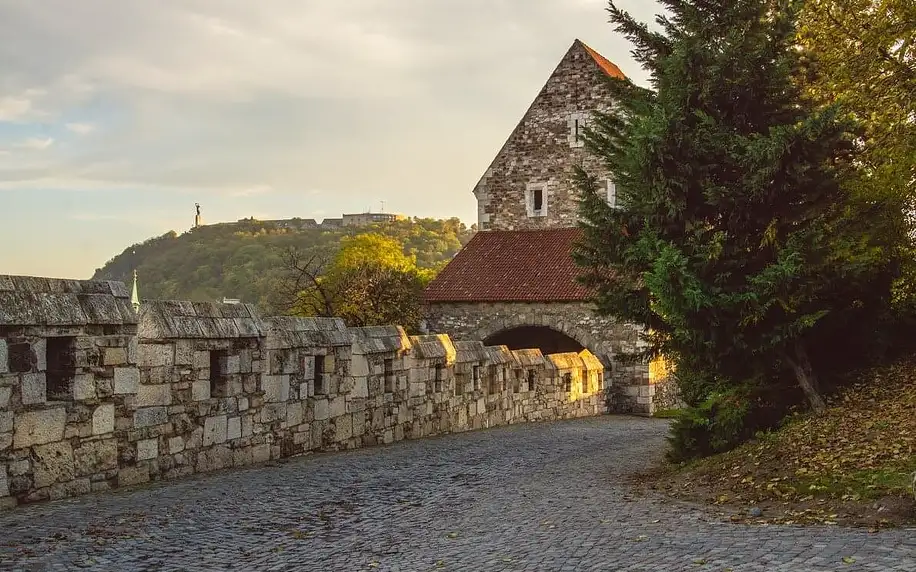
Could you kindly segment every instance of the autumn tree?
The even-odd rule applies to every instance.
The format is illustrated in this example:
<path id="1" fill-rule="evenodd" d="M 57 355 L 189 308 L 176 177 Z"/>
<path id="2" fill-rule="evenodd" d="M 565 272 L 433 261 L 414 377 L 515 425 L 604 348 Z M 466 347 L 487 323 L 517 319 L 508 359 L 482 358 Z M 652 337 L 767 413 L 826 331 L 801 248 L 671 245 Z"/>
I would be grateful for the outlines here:
<path id="1" fill-rule="evenodd" d="M 916 316 L 916 252 L 907 236 L 912 236 L 912 215 L 916 210 L 916 4 L 910 0 L 807 0 L 800 15 L 799 38 L 807 65 L 807 72 L 803 77 L 803 84 L 808 95 L 821 104 L 841 106 L 860 127 L 857 143 L 861 151 L 845 182 L 861 210 L 880 206 L 889 215 L 878 222 L 871 232 L 887 234 L 904 249 L 899 256 L 904 263 L 904 272 L 895 288 L 898 308 Z"/>
<path id="2" fill-rule="evenodd" d="M 611 23 L 635 45 L 634 56 L 651 73 L 651 88 L 642 88 L 627 80 L 609 79 L 615 110 L 597 117 L 587 145 L 603 158 L 617 184 L 619 205 L 608 206 L 595 179 L 580 171 L 584 239 L 576 258 L 584 268 L 583 280 L 595 290 L 598 311 L 644 326 L 650 353 L 663 354 L 674 361 L 688 411 L 682 418 L 679 446 L 688 454 L 726 448 L 741 435 L 754 394 L 790 375 L 816 412 L 826 407 L 810 354 L 822 333 L 862 307 L 885 304 L 888 287 L 881 249 L 864 230 L 877 212 L 857 212 L 840 182 L 842 169 L 854 159 L 852 127 L 837 108 L 820 108 L 805 98 L 794 77 L 802 70 L 796 43 L 797 2 L 786 0 L 660 0 L 667 10 L 653 30 L 610 2 Z"/>
<path id="3" fill-rule="evenodd" d="M 342 239 L 340 249 L 333 258 L 324 258 L 315 255 L 309 256 L 293 251 L 286 254 L 286 262 L 289 274 L 282 287 L 287 294 L 287 312 L 294 315 L 340 317 L 350 326 L 362 326 L 398 324 L 415 331 L 421 318 L 420 307 L 422 290 L 433 276 L 432 270 L 418 268 L 415 255 L 405 254 L 403 244 L 395 238 L 375 233 L 365 233 Z"/>

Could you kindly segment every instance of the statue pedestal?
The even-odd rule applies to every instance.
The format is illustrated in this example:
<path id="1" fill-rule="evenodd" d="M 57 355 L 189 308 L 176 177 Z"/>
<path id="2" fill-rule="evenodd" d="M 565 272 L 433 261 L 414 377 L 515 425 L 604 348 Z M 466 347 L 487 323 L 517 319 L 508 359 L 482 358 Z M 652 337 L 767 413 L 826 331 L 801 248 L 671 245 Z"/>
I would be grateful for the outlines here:
<path id="1" fill-rule="evenodd" d="M 195 218 L 194 225 L 195 229 L 196 227 L 200 227 L 202 224 L 202 220 L 201 215 L 196 215 Z"/>

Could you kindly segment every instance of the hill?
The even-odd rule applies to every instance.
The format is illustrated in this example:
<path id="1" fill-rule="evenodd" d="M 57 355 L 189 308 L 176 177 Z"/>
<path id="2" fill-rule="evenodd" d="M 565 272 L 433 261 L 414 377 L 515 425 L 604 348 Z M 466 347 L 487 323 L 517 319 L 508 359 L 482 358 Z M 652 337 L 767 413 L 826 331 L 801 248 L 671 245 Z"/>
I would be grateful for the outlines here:
<path id="1" fill-rule="evenodd" d="M 854 384 L 846 391 L 833 398 L 823 415 L 799 415 L 789 418 L 780 429 L 766 433 L 732 451 L 680 466 L 669 467 L 650 477 L 651 487 L 679 498 L 711 504 L 735 520 L 765 523 L 822 523 L 866 526 L 875 529 L 916 521 L 913 480 L 916 469 L 916 358 L 911 357 L 894 364 L 880 367 L 856 375 Z"/>
<path id="2" fill-rule="evenodd" d="M 406 254 L 415 255 L 420 268 L 438 269 L 445 265 L 473 234 L 458 218 L 448 220 L 414 219 L 361 227 L 349 227 L 334 229 L 310 228 L 294 228 L 273 222 L 245 220 L 234 223 L 202 226 L 182 234 L 173 231 L 127 248 L 95 272 L 93 279 L 118 280 L 129 284 L 134 268 L 139 273 L 141 299 L 179 299 L 197 301 L 220 301 L 223 297 L 240 299 L 244 302 L 258 304 L 266 312 L 273 311 L 270 294 L 285 271 L 283 252 L 292 247 L 305 253 L 331 256 L 337 251 L 343 237 L 372 232 L 394 237 L 402 243 Z"/>

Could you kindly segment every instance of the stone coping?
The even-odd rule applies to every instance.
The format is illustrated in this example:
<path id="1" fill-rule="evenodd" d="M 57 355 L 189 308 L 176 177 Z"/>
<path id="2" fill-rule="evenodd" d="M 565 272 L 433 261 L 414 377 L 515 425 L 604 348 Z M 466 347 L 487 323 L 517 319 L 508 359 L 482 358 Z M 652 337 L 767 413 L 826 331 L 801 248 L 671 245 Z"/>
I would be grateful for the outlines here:
<path id="1" fill-rule="evenodd" d="M 98 325 L 137 325 L 138 318 L 130 303 L 130 294 L 123 282 L 109 281 L 87 281 L 21 276 L 0 275 L 0 326 L 75 326 Z"/>

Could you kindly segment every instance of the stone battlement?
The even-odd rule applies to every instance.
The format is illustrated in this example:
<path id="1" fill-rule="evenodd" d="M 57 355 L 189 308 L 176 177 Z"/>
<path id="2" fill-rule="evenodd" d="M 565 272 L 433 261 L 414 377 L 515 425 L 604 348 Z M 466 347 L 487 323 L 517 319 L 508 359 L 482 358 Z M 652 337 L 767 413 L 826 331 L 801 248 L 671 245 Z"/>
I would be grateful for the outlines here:
<path id="1" fill-rule="evenodd" d="M 597 415 L 606 410 L 603 365 L 589 352 L 543 355 L 537 350 L 510 351 L 504 346 L 488 347 L 478 342 L 455 341 L 444 335 L 409 336 L 398 326 L 349 328 L 340 319 L 279 317 L 263 319 L 252 305 L 159 301 L 143 303 L 138 316 L 130 303 L 128 289 L 121 283 L 0 276 L 0 505 L 9 506 L 259 463 L 313 451 L 340 450 L 506 424 Z"/>

